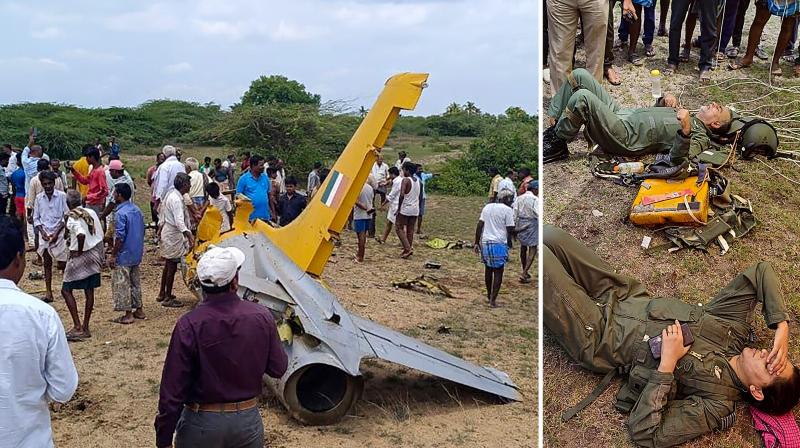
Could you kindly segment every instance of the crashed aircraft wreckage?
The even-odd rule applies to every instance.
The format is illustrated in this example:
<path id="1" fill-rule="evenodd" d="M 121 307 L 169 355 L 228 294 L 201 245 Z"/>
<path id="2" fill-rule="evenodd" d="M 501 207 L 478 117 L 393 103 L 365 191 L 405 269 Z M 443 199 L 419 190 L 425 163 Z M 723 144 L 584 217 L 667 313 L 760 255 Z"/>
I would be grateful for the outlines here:
<path id="1" fill-rule="evenodd" d="M 239 248 L 248 256 L 239 273 L 239 295 L 244 299 L 259 303 L 271 310 L 276 319 L 289 361 L 288 371 L 279 380 L 267 379 L 268 384 L 294 417 L 305 424 L 322 425 L 335 423 L 345 416 L 359 398 L 363 387 L 360 365 L 362 358 L 380 358 L 511 400 L 520 400 L 521 396 L 508 375 L 492 368 L 478 366 L 351 313 L 342 306 L 320 277 L 376 158 L 402 109 L 414 109 L 426 83 L 428 74 L 403 73 L 390 78 L 372 108 L 358 128 L 317 193 L 311 198 L 305 211 L 289 225 L 278 229 L 262 221 L 247 222 L 252 208 L 249 202 L 239 200 L 232 230 L 219 235 L 220 212 L 211 208 L 201 221 L 198 232 L 199 243 L 187 257 L 188 269 L 184 280 L 199 295 L 194 272 L 196 262 L 209 245 Z"/>

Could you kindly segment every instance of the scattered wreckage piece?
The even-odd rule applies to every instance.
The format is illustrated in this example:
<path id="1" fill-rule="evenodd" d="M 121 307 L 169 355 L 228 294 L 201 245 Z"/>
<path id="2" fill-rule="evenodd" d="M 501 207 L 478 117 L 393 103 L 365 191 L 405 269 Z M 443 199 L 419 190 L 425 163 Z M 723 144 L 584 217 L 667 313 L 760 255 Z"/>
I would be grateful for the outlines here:
<path id="1" fill-rule="evenodd" d="M 396 288 L 415 290 L 422 290 L 430 294 L 435 295 L 444 296 L 450 298 L 454 298 L 454 296 L 447 286 L 442 285 L 436 277 L 423 274 L 412 279 L 408 279 L 401 281 L 396 281 L 392 282 L 392 286 Z"/>

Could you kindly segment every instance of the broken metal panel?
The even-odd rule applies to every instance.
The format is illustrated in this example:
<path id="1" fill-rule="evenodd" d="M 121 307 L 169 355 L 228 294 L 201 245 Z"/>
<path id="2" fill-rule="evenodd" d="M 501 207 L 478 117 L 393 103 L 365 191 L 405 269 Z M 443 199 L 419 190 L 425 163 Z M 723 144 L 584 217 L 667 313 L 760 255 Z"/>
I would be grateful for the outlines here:
<path id="1" fill-rule="evenodd" d="M 247 234 L 220 241 L 219 246 L 235 246 L 243 250 L 247 257 L 246 265 L 241 269 L 246 272 L 248 267 L 262 264 L 268 278 L 261 280 L 245 273 L 239 277 L 243 287 L 272 296 L 291 297 L 295 303 L 293 307 L 303 325 L 305 332 L 319 339 L 321 343 L 312 349 L 305 346 L 306 342 L 297 337 L 287 349 L 290 359 L 296 362 L 300 353 L 307 355 L 309 351 L 318 352 L 326 364 L 336 365 L 352 375 L 360 375 L 360 362 L 363 357 L 376 357 L 393 362 L 512 400 L 522 399 L 516 387 L 506 374 L 489 368 L 478 366 L 373 322 L 350 313 L 338 301 L 335 296 L 315 279 L 303 272 L 265 236 L 260 234 Z M 268 279 L 284 279 L 280 284 Z M 331 320 L 336 315 L 338 322 Z M 336 361 L 330 361 L 332 355 Z"/>
<path id="2" fill-rule="evenodd" d="M 521 396 L 518 391 L 516 386 L 506 374 L 495 369 L 478 366 L 438 349 L 432 347 L 410 337 L 389 329 L 369 320 L 353 316 L 353 320 L 362 331 L 377 357 L 440 377 L 512 400 L 521 400 Z"/>

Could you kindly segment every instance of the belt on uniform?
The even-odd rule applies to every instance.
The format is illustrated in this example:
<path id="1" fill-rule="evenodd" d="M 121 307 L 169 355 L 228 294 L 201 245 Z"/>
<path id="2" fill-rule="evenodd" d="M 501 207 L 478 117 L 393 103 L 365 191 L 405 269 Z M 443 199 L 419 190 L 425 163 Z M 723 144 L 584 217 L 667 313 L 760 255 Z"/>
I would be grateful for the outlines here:
<path id="1" fill-rule="evenodd" d="M 257 398 L 253 398 L 247 400 L 229 403 L 206 403 L 202 404 L 196 403 L 190 403 L 185 405 L 186 408 L 194 412 L 204 411 L 202 412 L 236 412 L 251 409 L 257 406 L 258 402 Z"/>

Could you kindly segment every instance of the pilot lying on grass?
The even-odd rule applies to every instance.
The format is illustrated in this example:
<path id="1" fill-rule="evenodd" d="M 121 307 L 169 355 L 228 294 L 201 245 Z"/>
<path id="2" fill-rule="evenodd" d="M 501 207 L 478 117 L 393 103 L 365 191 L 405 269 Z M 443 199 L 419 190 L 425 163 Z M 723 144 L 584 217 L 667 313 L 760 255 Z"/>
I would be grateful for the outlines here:
<path id="1" fill-rule="evenodd" d="M 658 101 L 658 107 L 627 109 L 619 105 L 603 87 L 584 69 L 575 69 L 552 100 L 547 113 L 552 123 L 544 132 L 544 164 L 569 157 L 566 142 L 573 140 L 583 125 L 586 129 L 586 137 L 608 154 L 623 156 L 639 156 L 648 154 L 669 152 L 671 164 L 676 167 L 710 147 L 710 135 L 726 133 L 733 119 L 733 114 L 730 108 L 714 103 L 704 106 L 693 116 L 685 109 L 680 108 L 675 95 L 667 94 Z"/>
<path id="2" fill-rule="evenodd" d="M 729 429 L 734 424 L 736 402 L 744 401 L 769 414 L 778 415 L 789 412 L 797 403 L 800 395 L 800 371 L 788 359 L 788 316 L 777 277 L 769 263 L 760 262 L 740 274 L 706 305 L 686 303 L 677 299 L 652 297 L 638 280 L 615 272 L 614 268 L 581 242 L 557 227 L 544 225 L 543 288 L 544 325 L 569 355 L 583 367 L 598 373 L 618 372 L 627 376 L 617 396 L 616 409 L 629 413 L 628 428 L 631 438 L 638 446 L 663 447 L 677 445 L 712 431 Z M 775 333 L 771 351 L 750 348 L 754 308 L 760 302 L 766 323 Z M 660 335 L 662 339 L 660 360 L 653 357 L 648 340 Z M 680 323 L 687 323 L 694 338 L 693 345 L 685 347 Z"/>

